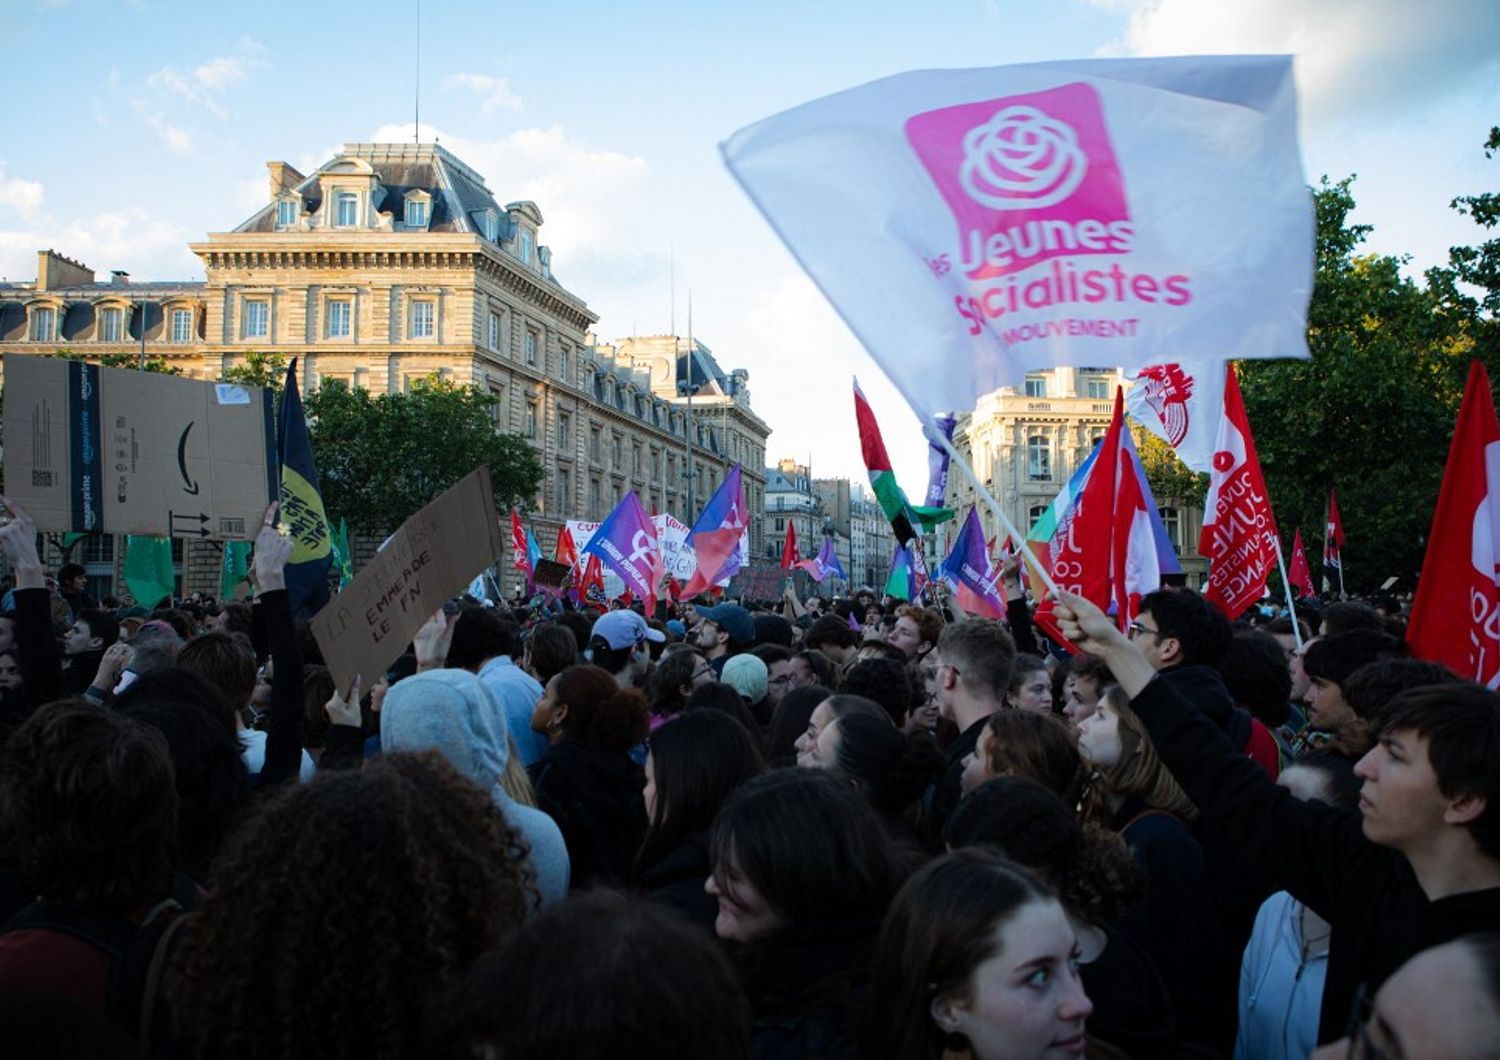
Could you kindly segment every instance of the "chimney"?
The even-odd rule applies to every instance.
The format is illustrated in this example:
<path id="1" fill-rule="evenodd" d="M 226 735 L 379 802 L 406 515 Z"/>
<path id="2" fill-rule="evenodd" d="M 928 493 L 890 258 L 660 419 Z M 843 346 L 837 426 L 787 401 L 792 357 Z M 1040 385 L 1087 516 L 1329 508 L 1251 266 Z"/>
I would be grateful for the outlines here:
<path id="1" fill-rule="evenodd" d="M 44 291 L 62 287 L 93 283 L 95 278 L 92 270 L 82 263 L 66 257 L 50 249 L 38 252 L 38 266 L 36 291 Z"/>
<path id="2" fill-rule="evenodd" d="M 270 161 L 266 163 L 269 177 L 269 197 L 274 200 L 282 193 L 294 190 L 301 183 L 306 179 L 303 175 L 290 165 L 282 161 Z"/>
<path id="3" fill-rule="evenodd" d="M 128 271 L 120 270 L 112 270 L 110 282 L 112 286 L 125 286 L 130 284 L 130 275 Z"/>

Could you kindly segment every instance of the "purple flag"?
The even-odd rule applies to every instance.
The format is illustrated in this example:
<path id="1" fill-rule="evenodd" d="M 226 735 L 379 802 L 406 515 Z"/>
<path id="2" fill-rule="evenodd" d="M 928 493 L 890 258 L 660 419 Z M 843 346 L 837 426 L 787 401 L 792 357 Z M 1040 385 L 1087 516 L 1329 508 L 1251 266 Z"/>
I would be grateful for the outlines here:
<path id="1" fill-rule="evenodd" d="M 929 483 L 924 505 L 930 507 L 943 507 L 946 493 L 950 457 L 947 450 L 929 442 Z M 934 425 L 945 439 L 951 440 L 956 424 L 956 417 L 945 415 L 935 417 Z"/>
<path id="2" fill-rule="evenodd" d="M 623 580 L 627 590 L 645 600 L 648 612 L 654 611 L 657 592 L 663 573 L 662 553 L 654 525 L 634 491 L 630 491 L 598 528 L 583 551 L 596 556 Z"/>
<path id="3" fill-rule="evenodd" d="M 1006 604 L 995 588 L 995 574 L 988 556 L 982 528 L 975 509 L 971 507 L 951 551 L 939 570 L 940 575 L 954 587 L 960 605 L 967 611 L 980 613 L 992 618 L 1000 618 L 1006 614 Z"/>
<path id="4" fill-rule="evenodd" d="M 834 545 L 832 536 L 825 536 L 823 545 L 817 557 L 799 562 L 797 566 L 807 571 L 815 581 L 820 583 L 829 576 L 835 574 L 842 580 L 848 579 L 838 559 Z"/>

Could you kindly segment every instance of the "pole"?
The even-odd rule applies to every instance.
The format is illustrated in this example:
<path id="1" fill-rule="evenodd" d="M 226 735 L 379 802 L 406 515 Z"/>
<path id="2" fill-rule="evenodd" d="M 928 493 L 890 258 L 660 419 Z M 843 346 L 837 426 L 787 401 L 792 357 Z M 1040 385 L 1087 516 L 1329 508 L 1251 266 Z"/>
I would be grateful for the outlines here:
<path id="1" fill-rule="evenodd" d="M 1291 616 L 1295 646 L 1299 652 L 1303 646 L 1299 623 L 1295 609 L 1295 595 L 1290 584 L 1285 565 L 1282 546 L 1278 535 L 1272 535 L 1276 548 L 1277 561 L 1287 599 L 1289 612 Z"/>
<path id="2" fill-rule="evenodd" d="M 951 459 L 973 483 L 977 491 L 1000 521 L 1007 533 L 1017 542 L 1024 542 L 1025 538 L 974 471 L 968 462 L 954 447 L 949 439 L 930 422 L 924 422 L 924 432 L 932 443 L 947 451 Z M 1060 596 L 1060 590 L 1047 571 L 1039 564 L 1035 564 L 1034 568 L 1049 592 Z"/>
<path id="3" fill-rule="evenodd" d="M 694 353 L 692 331 L 692 299 L 690 290 L 688 301 L 688 314 L 687 393 L 685 424 L 688 500 L 685 518 L 694 518 L 695 509 L 695 478 L 693 464 L 692 421 L 693 372 Z"/>
<path id="4" fill-rule="evenodd" d="M 146 338 L 147 322 L 146 318 L 147 304 L 143 297 L 140 302 L 140 328 L 141 340 L 139 360 L 139 367 L 143 372 L 146 368 L 147 359 L 146 346 Z"/>

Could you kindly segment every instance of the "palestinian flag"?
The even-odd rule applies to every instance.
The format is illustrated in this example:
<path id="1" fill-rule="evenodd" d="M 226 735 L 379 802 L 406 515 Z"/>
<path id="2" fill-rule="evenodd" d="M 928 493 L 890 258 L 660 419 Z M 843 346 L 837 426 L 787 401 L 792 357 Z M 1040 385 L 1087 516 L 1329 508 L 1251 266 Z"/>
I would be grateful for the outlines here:
<path id="1" fill-rule="evenodd" d="M 913 506 L 907 499 L 897 482 L 875 417 L 856 380 L 854 384 L 854 401 L 863 459 L 867 469 L 872 489 L 882 510 L 891 523 L 898 544 L 904 544 L 941 523 L 954 517 L 954 511 L 946 508 Z"/>

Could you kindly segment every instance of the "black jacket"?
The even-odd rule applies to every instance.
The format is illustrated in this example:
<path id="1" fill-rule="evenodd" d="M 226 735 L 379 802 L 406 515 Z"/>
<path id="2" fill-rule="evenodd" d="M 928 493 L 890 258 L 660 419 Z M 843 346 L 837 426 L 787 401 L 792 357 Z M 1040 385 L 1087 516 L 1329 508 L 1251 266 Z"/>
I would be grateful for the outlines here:
<path id="1" fill-rule="evenodd" d="M 684 837 L 679 843 L 649 864 L 641 866 L 637 875 L 637 884 L 649 899 L 677 910 L 690 920 L 703 926 L 709 933 L 713 933 L 718 907 L 717 900 L 706 892 L 705 883 L 712 869 L 709 847 L 709 832 L 705 830 Z"/>
<path id="2" fill-rule="evenodd" d="M 1500 924 L 1500 887 L 1429 900 L 1404 855 L 1365 839 L 1360 812 L 1300 800 L 1278 786 L 1212 723 L 1179 696 L 1170 684 L 1152 680 L 1132 703 L 1148 729 L 1159 755 L 1212 826 L 1236 844 L 1271 880 L 1332 924 L 1332 933 L 1319 1033 L 1321 1043 L 1341 1036 L 1355 991 L 1362 982 L 1374 991 L 1413 954 L 1474 931 L 1493 930 Z"/>
<path id="3" fill-rule="evenodd" d="M 649 826 L 642 797 L 644 774 L 625 751 L 609 751 L 578 739 L 565 739 L 551 746 L 543 757 L 529 768 L 539 808 L 553 817 L 563 836 L 571 864 L 571 889 L 580 890 L 596 884 L 619 885 L 628 879 L 632 862 Z"/>
<path id="4" fill-rule="evenodd" d="M 793 928 L 735 951 L 736 963 L 752 1007 L 752 1057 L 756 1060 L 858 1060 L 857 1026 L 874 962 L 878 923 L 821 927 L 817 929 Z"/>

